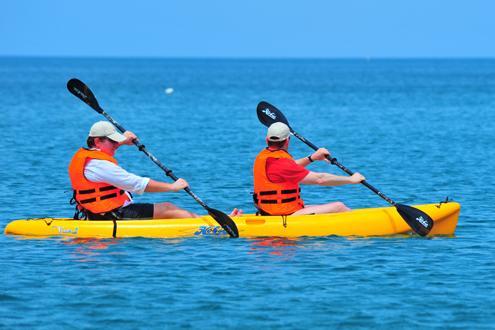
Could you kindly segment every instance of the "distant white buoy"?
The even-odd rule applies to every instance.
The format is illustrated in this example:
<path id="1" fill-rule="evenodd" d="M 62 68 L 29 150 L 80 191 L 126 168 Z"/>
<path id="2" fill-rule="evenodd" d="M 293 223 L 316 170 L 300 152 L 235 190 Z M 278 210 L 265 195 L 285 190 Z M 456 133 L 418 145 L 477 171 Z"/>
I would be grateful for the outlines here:
<path id="1" fill-rule="evenodd" d="M 165 92 L 167 95 L 171 95 L 174 91 L 174 89 L 172 88 L 167 88 L 166 87 Z"/>

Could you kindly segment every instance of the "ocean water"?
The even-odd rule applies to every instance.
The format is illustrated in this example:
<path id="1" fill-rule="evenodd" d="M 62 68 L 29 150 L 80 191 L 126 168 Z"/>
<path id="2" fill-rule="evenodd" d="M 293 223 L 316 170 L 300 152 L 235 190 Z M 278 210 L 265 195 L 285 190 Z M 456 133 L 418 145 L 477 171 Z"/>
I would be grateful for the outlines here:
<path id="1" fill-rule="evenodd" d="M 83 145 L 90 125 L 103 118 L 69 93 L 64 85 L 74 76 L 89 84 L 103 108 L 127 129 L 136 133 L 149 150 L 178 176 L 188 180 L 193 191 L 212 207 L 228 212 L 236 206 L 253 213 L 250 194 L 252 183 L 251 165 L 256 154 L 263 148 L 265 128 L 257 121 L 256 104 L 263 99 L 282 109 L 296 131 L 318 145 L 327 147 L 338 160 L 350 169 L 363 173 L 370 183 L 398 202 L 415 204 L 439 202 L 448 196 L 462 204 L 456 237 L 318 238 L 282 239 L 236 239 L 203 237 L 187 239 L 119 239 L 97 240 L 29 239 L 0 235 L 0 328 L 52 329 L 139 328 L 394 328 L 491 329 L 495 327 L 494 189 L 495 93 L 495 60 L 210 60 L 31 58 L 0 58 L 0 129 L 3 134 L 0 146 L 0 223 L 2 228 L 13 219 L 48 216 L 71 217 L 73 212 L 68 200 L 72 197 L 66 168 L 74 150 Z M 310 187 L 303 190 L 307 204 L 339 200 L 354 208 L 386 206 L 385 202 L 361 185 L 334 188 Z M 122 147 L 116 155 L 124 167 L 135 173 L 167 181 L 160 169 L 133 147 Z M 201 214 L 203 209 L 185 193 L 137 195 L 138 202 L 170 201 Z M 296 157 L 309 155 L 308 147 L 293 138 L 290 149 Z M 337 167 L 313 163 L 312 170 L 342 174 Z M 165 88 L 173 88 L 175 93 L 165 94 Z"/>

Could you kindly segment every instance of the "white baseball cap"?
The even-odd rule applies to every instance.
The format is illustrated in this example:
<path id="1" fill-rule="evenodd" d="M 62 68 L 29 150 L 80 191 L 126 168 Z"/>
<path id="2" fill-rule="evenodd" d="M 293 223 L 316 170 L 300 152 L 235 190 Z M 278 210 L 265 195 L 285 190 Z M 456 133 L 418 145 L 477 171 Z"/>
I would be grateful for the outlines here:
<path id="1" fill-rule="evenodd" d="M 288 138 L 290 134 L 290 130 L 288 126 L 285 124 L 281 122 L 275 122 L 269 126 L 267 133 L 267 138 L 268 140 L 273 142 L 282 141 Z"/>
<path id="2" fill-rule="evenodd" d="M 110 123 L 106 121 L 99 121 L 92 125 L 89 132 L 89 137 L 106 137 L 116 142 L 120 143 L 126 140 L 127 138 L 123 135 L 117 132 L 116 128 Z"/>

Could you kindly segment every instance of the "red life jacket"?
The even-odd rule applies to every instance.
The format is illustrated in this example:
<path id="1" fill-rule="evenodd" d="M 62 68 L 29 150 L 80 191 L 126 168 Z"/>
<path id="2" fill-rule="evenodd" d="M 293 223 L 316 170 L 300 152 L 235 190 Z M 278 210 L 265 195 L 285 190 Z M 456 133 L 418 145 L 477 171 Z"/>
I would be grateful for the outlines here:
<path id="1" fill-rule="evenodd" d="M 279 150 L 273 151 L 266 148 L 257 155 L 254 164 L 254 193 L 253 197 L 255 204 L 260 211 L 272 215 L 289 215 L 303 208 L 304 204 L 300 196 L 300 185 L 289 182 L 279 183 L 274 183 L 269 180 L 266 173 L 266 162 L 267 158 L 282 158 L 293 159 L 291 155 L 284 150 Z"/>
<path id="2" fill-rule="evenodd" d="M 106 183 L 89 181 L 84 175 L 84 170 L 87 163 L 92 159 L 106 160 L 118 165 L 115 158 L 101 151 L 95 150 L 89 150 L 84 148 L 80 148 L 73 157 L 69 166 L 69 175 L 74 192 L 74 196 L 79 208 L 86 209 L 93 213 L 103 213 L 111 211 L 123 206 L 125 202 L 129 200 L 129 198 L 125 191 Z"/>

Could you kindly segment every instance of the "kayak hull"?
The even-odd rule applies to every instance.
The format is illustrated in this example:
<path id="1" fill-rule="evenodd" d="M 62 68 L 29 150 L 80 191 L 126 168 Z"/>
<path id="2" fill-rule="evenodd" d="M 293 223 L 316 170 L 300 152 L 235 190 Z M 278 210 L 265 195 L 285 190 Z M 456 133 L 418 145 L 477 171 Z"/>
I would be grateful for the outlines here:
<path id="1" fill-rule="evenodd" d="M 250 214 L 232 218 L 238 227 L 240 237 L 291 237 L 314 236 L 385 236 L 407 234 L 411 233 L 411 229 L 393 207 L 359 209 L 348 212 L 328 214 L 293 216 L 258 216 Z M 89 238 L 136 237 L 163 238 L 171 238 L 201 236 L 228 236 L 224 230 L 209 216 L 203 216 L 198 218 L 176 219 L 95 221 L 66 219 L 46 218 L 19 220 L 12 221 L 6 227 L 4 232 L 8 235 L 20 235 L 30 237 L 46 237 L 59 236 Z M 443 235 L 454 235 L 460 211 L 460 204 L 453 202 L 449 203 L 417 205 L 415 207 L 427 213 L 434 221 L 434 226 L 428 236 Z"/>

